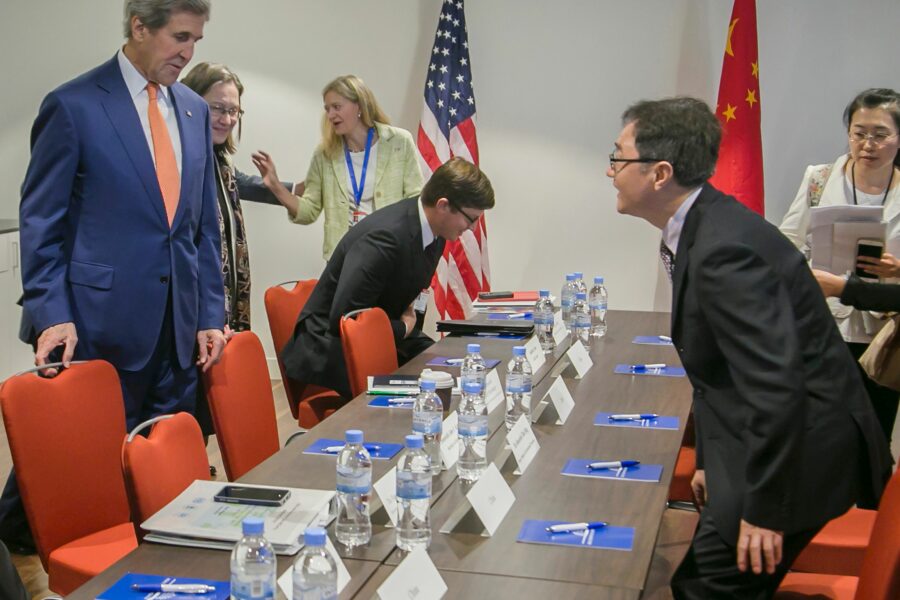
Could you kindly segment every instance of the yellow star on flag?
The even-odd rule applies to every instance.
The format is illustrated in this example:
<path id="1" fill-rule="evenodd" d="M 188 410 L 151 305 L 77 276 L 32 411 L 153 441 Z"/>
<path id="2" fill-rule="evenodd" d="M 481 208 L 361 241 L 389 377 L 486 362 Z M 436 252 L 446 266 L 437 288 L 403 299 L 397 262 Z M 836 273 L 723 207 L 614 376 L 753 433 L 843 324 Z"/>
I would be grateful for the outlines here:
<path id="1" fill-rule="evenodd" d="M 752 64 L 751 62 L 752 74 L 753 76 L 758 79 L 759 75 L 759 69 L 758 62 L 753 62 Z"/>
<path id="2" fill-rule="evenodd" d="M 735 112 L 737 108 L 728 103 L 726 109 L 722 114 L 726 119 L 726 123 L 733 119 L 736 119 Z"/>
<path id="3" fill-rule="evenodd" d="M 756 98 L 756 91 L 748 89 L 747 92 L 747 96 L 745 100 L 750 106 L 752 108 L 754 103 L 758 103 L 758 100 Z"/>

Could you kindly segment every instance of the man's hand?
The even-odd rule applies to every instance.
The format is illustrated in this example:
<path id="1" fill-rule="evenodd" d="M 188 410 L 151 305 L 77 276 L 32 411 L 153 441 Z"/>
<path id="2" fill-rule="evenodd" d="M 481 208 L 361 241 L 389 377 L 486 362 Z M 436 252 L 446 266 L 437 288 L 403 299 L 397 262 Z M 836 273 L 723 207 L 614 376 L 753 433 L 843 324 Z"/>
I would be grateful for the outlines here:
<path id="1" fill-rule="evenodd" d="M 857 256 L 857 266 L 862 269 L 867 273 L 883 278 L 893 278 L 900 277 L 900 260 L 885 251 L 880 258 L 861 256 Z"/>
<path id="2" fill-rule="evenodd" d="M 694 474 L 691 481 L 691 486 L 697 507 L 701 509 L 706 506 L 707 498 L 707 492 L 705 475 L 705 471 L 701 469 L 697 469 Z"/>
<path id="3" fill-rule="evenodd" d="M 408 307 L 401 316 L 401 320 L 403 321 L 406 328 L 406 332 L 404 338 L 408 337 L 413 330 L 415 326 L 416 322 L 416 315 L 414 311 L 413 304 L 408 306 Z"/>
<path id="4" fill-rule="evenodd" d="M 209 368 L 218 362 L 221 356 L 226 340 L 222 330 L 216 329 L 201 330 L 197 333 L 197 337 L 199 349 L 199 357 L 196 364 L 202 367 L 202 372 L 207 372 Z"/>
<path id="5" fill-rule="evenodd" d="M 73 322 L 65 322 L 47 328 L 39 336 L 35 353 L 35 365 L 40 367 L 48 363 L 48 356 L 55 348 L 61 345 L 65 346 L 63 353 L 62 360 L 64 367 L 68 368 L 73 357 L 75 348 L 78 340 L 75 326 Z M 54 377 L 59 373 L 58 369 L 51 368 L 40 370 L 41 374 L 47 377 Z"/>
<path id="6" fill-rule="evenodd" d="M 761 574 L 764 568 L 766 573 L 773 574 L 777 565 L 782 561 L 783 532 L 771 530 L 755 526 L 741 519 L 737 548 L 737 566 L 741 572 L 746 572 L 749 565 L 754 574 Z"/>

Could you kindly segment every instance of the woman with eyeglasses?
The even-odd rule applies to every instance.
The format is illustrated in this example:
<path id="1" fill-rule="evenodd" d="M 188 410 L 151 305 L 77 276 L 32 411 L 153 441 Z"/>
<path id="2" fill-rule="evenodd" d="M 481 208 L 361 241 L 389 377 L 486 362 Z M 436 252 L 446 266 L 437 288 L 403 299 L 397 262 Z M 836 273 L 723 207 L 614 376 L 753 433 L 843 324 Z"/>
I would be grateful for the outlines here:
<path id="1" fill-rule="evenodd" d="M 886 224 L 885 245 L 890 246 L 900 242 L 900 131 L 900 94 L 891 89 L 875 88 L 863 91 L 854 98 L 844 111 L 844 122 L 848 130 L 849 152 L 841 156 L 833 163 L 808 167 L 795 199 L 779 228 L 799 249 L 807 251 L 811 208 L 817 206 L 858 205 L 883 206 L 883 220 Z M 842 304 L 837 298 L 828 298 L 829 304 L 840 330 L 854 357 L 858 359 L 885 321 L 880 316 Z M 866 387 L 886 436 L 890 440 L 898 405 L 898 393 L 878 385 L 864 376 Z M 858 256 L 859 267 L 871 276 L 890 279 L 900 277 L 900 259 L 885 251 L 881 257 Z"/>
<path id="2" fill-rule="evenodd" d="M 221 253 L 225 292 L 227 325 L 233 333 L 251 329 L 249 257 L 245 227 L 240 199 L 276 205 L 280 204 L 259 176 L 246 175 L 234 167 L 231 156 L 237 151 L 233 131 L 237 125 L 240 140 L 241 98 L 244 88 L 239 78 L 226 65 L 203 62 L 196 65 L 187 75 L 182 82 L 207 101 L 209 105 L 213 144 L 218 167 L 216 185 L 219 204 L 219 219 L 222 249 Z M 281 189 L 287 192 L 292 184 L 280 183 Z"/>
<path id="3" fill-rule="evenodd" d="M 420 193 L 423 182 L 412 137 L 409 132 L 389 125 L 389 120 L 378 104 L 372 92 L 361 79 L 353 75 L 343 75 L 328 83 L 323 90 L 324 110 L 322 121 L 322 140 L 313 157 L 305 180 L 305 189 L 301 196 L 293 195 L 280 186 L 275 167 L 269 155 L 264 152 L 254 153 L 253 160 L 269 189 L 287 209 L 293 223 L 308 225 L 316 221 L 320 213 L 325 212 L 324 258 L 328 260 L 338 242 L 350 228 L 375 210 Z"/>

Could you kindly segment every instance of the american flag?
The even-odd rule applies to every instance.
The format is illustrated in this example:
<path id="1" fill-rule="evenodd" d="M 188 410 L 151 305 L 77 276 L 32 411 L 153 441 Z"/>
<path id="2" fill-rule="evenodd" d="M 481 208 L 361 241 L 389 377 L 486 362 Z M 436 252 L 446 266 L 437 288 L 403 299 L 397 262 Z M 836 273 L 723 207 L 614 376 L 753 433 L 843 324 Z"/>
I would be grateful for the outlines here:
<path id="1" fill-rule="evenodd" d="M 475 103 L 463 0 L 445 0 L 439 19 L 426 77 L 423 112 L 417 136 L 417 143 L 422 170 L 426 178 L 445 162 L 456 155 L 477 165 L 479 161 L 475 121 Z M 466 318 L 472 315 L 472 302 L 480 291 L 490 290 L 490 280 L 485 222 L 483 215 L 474 230 L 465 232 L 458 241 L 447 243 L 432 281 L 435 303 L 441 318 Z"/>

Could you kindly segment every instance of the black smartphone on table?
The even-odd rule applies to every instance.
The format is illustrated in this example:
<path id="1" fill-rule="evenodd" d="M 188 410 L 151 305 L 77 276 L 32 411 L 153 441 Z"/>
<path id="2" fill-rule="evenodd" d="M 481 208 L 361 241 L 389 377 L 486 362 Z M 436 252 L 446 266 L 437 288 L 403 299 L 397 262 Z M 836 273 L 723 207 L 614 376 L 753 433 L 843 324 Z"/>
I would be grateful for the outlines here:
<path id="1" fill-rule="evenodd" d="M 214 500 L 218 502 L 266 506 L 282 506 L 290 495 L 290 490 L 278 488 L 266 488 L 232 485 L 226 485 L 214 496 Z"/>

